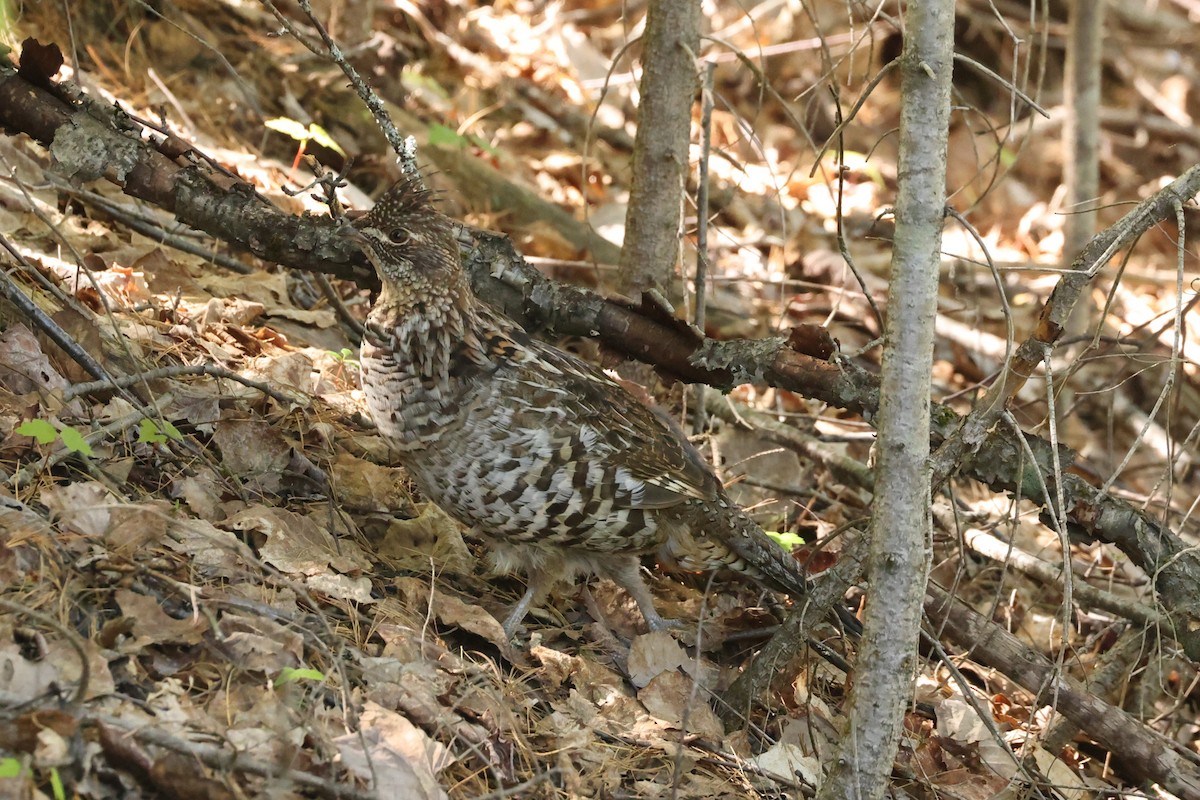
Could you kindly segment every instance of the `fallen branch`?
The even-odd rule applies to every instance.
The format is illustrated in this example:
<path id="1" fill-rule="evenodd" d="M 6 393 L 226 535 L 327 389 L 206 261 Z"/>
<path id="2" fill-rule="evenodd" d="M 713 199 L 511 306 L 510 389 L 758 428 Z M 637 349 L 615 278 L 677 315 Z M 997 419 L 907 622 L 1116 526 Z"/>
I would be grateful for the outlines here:
<path id="1" fill-rule="evenodd" d="M 1076 681 L 1061 674 L 1054 663 L 1021 642 L 1017 638 L 931 584 L 925 599 L 925 610 L 937 633 L 964 649 L 968 657 L 996 667 L 1034 695 L 1038 706 L 1051 706 L 1078 726 L 1110 752 L 1123 769 L 1122 774 L 1132 785 L 1152 781 L 1177 797 L 1187 800 L 1200 800 L 1200 757 L 1143 725 L 1124 711 L 1091 694 Z"/>

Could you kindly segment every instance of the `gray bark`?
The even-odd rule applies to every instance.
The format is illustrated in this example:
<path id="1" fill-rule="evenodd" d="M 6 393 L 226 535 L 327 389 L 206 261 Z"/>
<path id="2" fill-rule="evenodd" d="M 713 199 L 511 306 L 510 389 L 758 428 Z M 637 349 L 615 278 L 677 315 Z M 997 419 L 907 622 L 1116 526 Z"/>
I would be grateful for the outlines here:
<path id="1" fill-rule="evenodd" d="M 922 603 L 928 570 L 927 544 L 931 531 L 929 453 L 931 370 L 945 192 L 947 146 L 953 54 L 954 4 L 948 0 L 912 0 L 905 15 L 905 44 L 901 60 L 902 98 L 896 227 L 880 393 L 878 457 L 868 570 L 871 598 L 866 610 L 864 635 L 846 729 L 831 769 L 818 794 L 819 800 L 883 797 L 898 744 L 903 715 L 915 672 Z"/>

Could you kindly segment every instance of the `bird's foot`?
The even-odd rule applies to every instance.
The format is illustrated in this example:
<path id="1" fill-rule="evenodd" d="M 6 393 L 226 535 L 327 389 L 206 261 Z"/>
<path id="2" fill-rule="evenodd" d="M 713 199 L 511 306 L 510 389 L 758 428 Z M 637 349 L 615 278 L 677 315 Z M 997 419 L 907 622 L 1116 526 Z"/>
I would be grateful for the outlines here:
<path id="1" fill-rule="evenodd" d="M 540 592 L 540 588 L 532 579 L 526 592 L 513 608 L 503 622 L 502 627 L 507 638 L 511 641 L 515 636 L 535 599 Z"/>
<path id="2" fill-rule="evenodd" d="M 680 628 L 685 626 L 686 621 L 684 620 L 669 618 L 664 618 L 655 611 L 652 615 L 647 615 L 643 612 L 648 626 L 651 631 L 667 630 L 673 628 Z"/>

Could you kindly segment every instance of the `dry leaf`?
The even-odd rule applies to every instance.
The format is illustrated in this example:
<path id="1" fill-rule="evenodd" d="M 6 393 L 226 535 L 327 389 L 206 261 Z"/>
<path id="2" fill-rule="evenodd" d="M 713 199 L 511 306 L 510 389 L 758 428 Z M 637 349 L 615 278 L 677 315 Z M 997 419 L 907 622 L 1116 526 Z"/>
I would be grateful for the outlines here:
<path id="1" fill-rule="evenodd" d="M 125 589 L 117 589 L 115 598 L 123 614 L 132 621 L 131 633 L 135 638 L 127 650 L 136 649 L 163 642 L 190 645 L 200 642 L 209 629 L 207 617 L 194 615 L 180 620 L 170 616 L 163 610 L 161 599 L 151 597 Z"/>
<path id="2" fill-rule="evenodd" d="M 90 537 L 102 537 L 109 531 L 112 519 L 111 513 L 116 501 L 104 486 L 96 482 L 75 482 L 59 486 L 48 486 L 41 491 L 40 499 L 50 512 L 51 518 L 59 527 Z"/>
<path id="3" fill-rule="evenodd" d="M 684 665 L 692 659 L 669 631 L 661 630 L 635 637 L 631 645 L 627 667 L 631 683 L 639 689 L 648 685 L 653 678 L 661 673 L 677 669 Z"/>
<path id="4" fill-rule="evenodd" d="M 340 572 L 360 572 L 369 568 L 370 562 L 353 542 L 337 539 L 311 518 L 281 509 L 259 506 L 248 509 L 220 524 L 222 528 L 254 533 L 266 538 L 260 549 L 261 558 L 286 573 L 312 576 L 327 572 L 331 567 Z"/>
<path id="5" fill-rule="evenodd" d="M 343 452 L 337 455 L 330 465 L 330 483 L 339 503 L 356 511 L 401 512 L 412 509 L 412 501 L 404 486 L 403 471 L 397 468 L 385 467 Z"/>
<path id="6" fill-rule="evenodd" d="M 420 515 L 410 520 L 391 520 L 383 537 L 376 543 L 375 554 L 391 561 L 395 568 L 427 571 L 432 565 L 439 569 L 460 573 L 470 572 L 475 560 L 462 538 L 461 526 L 438 507 L 431 503 L 418 505 Z"/>
<path id="7" fill-rule="evenodd" d="M 417 800 L 441 800 L 448 797 L 437 781 L 436 774 L 455 761 L 447 748 L 432 739 L 401 715 L 368 701 L 360 715 L 361 731 L 347 734 L 334 740 L 342 756 L 343 764 L 365 781 L 377 781 L 376 788 L 382 795 Z"/>
<path id="8" fill-rule="evenodd" d="M 813 786 L 819 786 L 822 776 L 819 762 L 813 757 L 805 755 L 797 746 L 786 743 L 779 742 L 760 755 L 750 759 L 751 762 L 764 771 L 793 782 L 800 780 Z"/>
<path id="9" fill-rule="evenodd" d="M 707 692 L 697 689 L 692 678 L 676 670 L 658 673 L 638 694 L 638 698 L 650 714 L 675 728 L 684 730 L 690 734 L 697 734 L 718 742 L 724 734 L 724 727 L 706 701 Z"/>

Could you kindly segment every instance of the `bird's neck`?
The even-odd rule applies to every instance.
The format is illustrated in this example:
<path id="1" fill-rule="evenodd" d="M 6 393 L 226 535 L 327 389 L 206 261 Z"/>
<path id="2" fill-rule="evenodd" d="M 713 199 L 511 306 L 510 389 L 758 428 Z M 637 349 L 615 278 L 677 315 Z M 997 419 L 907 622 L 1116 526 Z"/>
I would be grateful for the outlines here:
<path id="1" fill-rule="evenodd" d="M 376 329 L 387 341 L 393 351 L 393 357 L 402 362 L 410 373 L 435 386 L 446 386 L 452 378 L 473 366 L 485 366 L 489 361 L 486 344 L 494 324 L 494 314 L 488 314 L 467 287 L 452 287 L 452 291 L 412 300 L 405 304 L 393 305 L 390 312 L 385 312 L 374 320 Z M 382 297 L 376 308 L 385 309 L 389 305 L 388 298 Z"/>

